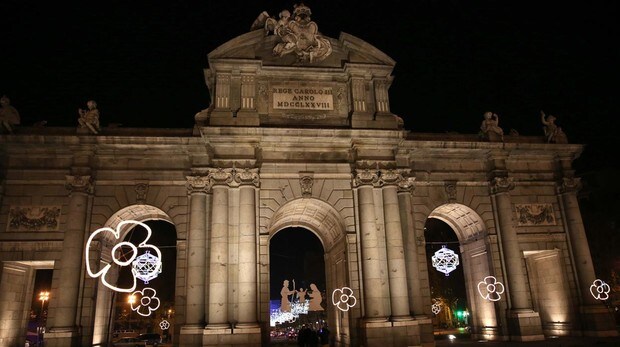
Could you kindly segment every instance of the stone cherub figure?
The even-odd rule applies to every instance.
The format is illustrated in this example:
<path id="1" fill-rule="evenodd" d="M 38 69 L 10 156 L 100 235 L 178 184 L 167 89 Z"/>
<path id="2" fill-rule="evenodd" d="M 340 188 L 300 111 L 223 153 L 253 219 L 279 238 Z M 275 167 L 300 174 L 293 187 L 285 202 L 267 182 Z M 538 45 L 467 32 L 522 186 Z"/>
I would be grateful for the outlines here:
<path id="1" fill-rule="evenodd" d="M 483 116 L 484 118 L 480 128 L 482 134 L 484 138 L 491 142 L 497 142 L 502 141 L 503 143 L 504 137 L 503 139 L 504 134 L 503 129 L 498 125 L 499 121 L 497 114 L 490 112 L 485 112 Z"/>
<path id="2" fill-rule="evenodd" d="M 296 54 L 298 63 L 312 62 L 319 62 L 331 55 L 332 49 L 330 41 L 319 33 L 317 24 L 311 20 L 311 9 L 303 4 L 294 5 L 293 19 L 289 10 L 284 10 L 279 13 L 279 19 L 271 18 L 265 18 L 265 31 L 271 32 L 280 37 L 281 42 L 277 43 L 273 49 L 273 55 L 281 57 L 288 54 Z M 265 17 L 263 13 L 256 21 L 260 21 Z"/>
<path id="3" fill-rule="evenodd" d="M 0 99 L 0 131 L 6 131 L 12 133 L 15 126 L 20 124 L 20 116 L 18 112 L 14 107 L 10 105 L 10 99 L 4 94 Z"/>
<path id="4" fill-rule="evenodd" d="M 546 139 L 548 143 L 568 143 L 567 138 L 561 127 L 557 126 L 555 123 L 556 117 L 552 115 L 546 116 L 542 110 L 541 113 L 541 120 L 544 126 L 543 128 Z"/>
<path id="5" fill-rule="evenodd" d="M 78 119 L 79 127 L 83 128 L 85 127 L 95 134 L 97 134 L 100 130 L 99 116 L 99 112 L 97 109 L 97 103 L 93 100 L 89 100 L 87 103 L 88 110 L 78 109 L 79 117 Z"/>

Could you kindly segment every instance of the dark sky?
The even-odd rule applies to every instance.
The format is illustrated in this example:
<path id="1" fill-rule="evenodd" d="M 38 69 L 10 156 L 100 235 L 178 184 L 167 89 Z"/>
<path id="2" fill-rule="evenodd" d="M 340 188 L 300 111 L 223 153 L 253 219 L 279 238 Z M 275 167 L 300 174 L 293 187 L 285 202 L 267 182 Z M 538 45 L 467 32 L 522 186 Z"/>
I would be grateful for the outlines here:
<path id="1" fill-rule="evenodd" d="M 616 83 L 618 79 L 618 6 L 616 1 L 577 2 L 573 5 L 563 2 L 474 0 L 470 1 L 306 1 L 322 34 L 336 39 L 342 31 L 356 36 L 377 47 L 395 60 L 394 82 L 390 90 L 392 111 L 405 119 L 407 129 L 417 132 L 446 132 L 477 133 L 484 111 L 496 112 L 506 132 L 513 127 L 523 135 L 542 135 L 539 110 L 557 116 L 570 141 L 595 145 L 613 143 L 618 122 L 615 112 Z M 292 10 L 295 1 L 172 1 L 163 3 L 142 1 L 87 1 L 72 3 L 4 0 L 1 10 L 2 52 L 0 56 L 0 93 L 7 94 L 20 112 L 25 126 L 46 119 L 49 126 L 75 126 L 78 108 L 84 108 L 88 98 L 98 101 L 102 125 L 121 123 L 125 126 L 185 128 L 194 126 L 193 116 L 210 103 L 203 75 L 208 53 L 220 45 L 246 32 L 259 13 L 264 10 L 275 17 L 282 8 Z"/>

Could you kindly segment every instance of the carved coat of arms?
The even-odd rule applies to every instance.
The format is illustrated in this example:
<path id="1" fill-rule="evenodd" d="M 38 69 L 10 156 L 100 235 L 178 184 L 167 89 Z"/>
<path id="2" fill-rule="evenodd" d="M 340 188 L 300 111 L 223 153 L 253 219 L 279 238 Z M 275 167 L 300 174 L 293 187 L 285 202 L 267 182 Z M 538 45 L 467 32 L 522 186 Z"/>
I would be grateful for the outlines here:
<path id="1" fill-rule="evenodd" d="M 282 56 L 289 54 L 296 54 L 298 62 L 303 63 L 308 62 L 312 63 L 321 61 L 327 57 L 332 53 L 332 49 L 330 41 L 320 35 L 317 24 L 311 20 L 311 10 L 306 6 L 302 4 L 294 6 L 293 19 L 290 18 L 290 12 L 286 10 L 281 11 L 279 15 L 279 20 L 272 18 L 267 18 L 265 22 L 265 30 L 271 32 L 280 37 L 281 41 L 273 48 L 273 55 Z"/>

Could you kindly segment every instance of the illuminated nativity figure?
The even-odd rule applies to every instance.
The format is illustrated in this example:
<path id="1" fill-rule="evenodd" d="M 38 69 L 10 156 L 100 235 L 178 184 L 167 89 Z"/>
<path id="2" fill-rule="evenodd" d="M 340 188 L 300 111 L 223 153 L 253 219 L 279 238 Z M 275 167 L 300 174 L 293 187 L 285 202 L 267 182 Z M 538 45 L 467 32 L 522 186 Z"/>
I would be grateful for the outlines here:
<path id="1" fill-rule="evenodd" d="M 314 283 L 310 284 L 310 291 L 308 294 L 310 298 L 309 312 L 310 311 L 322 311 L 324 310 L 322 306 L 321 307 L 322 299 L 322 294 Z"/>
<path id="2" fill-rule="evenodd" d="M 289 295 L 293 295 L 297 292 L 294 290 L 290 290 L 289 287 L 289 283 L 288 279 L 283 281 L 283 286 L 281 290 L 281 302 L 280 311 L 283 312 L 290 312 L 291 310 L 291 303 L 288 297 Z"/>

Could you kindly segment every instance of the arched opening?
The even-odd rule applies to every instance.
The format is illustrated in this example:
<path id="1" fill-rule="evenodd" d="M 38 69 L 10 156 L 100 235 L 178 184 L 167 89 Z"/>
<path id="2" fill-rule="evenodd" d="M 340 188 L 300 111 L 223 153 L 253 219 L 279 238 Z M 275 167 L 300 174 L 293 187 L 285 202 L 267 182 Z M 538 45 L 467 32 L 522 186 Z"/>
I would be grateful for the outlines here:
<path id="1" fill-rule="evenodd" d="M 433 322 L 435 333 L 441 336 L 450 334 L 457 335 L 467 335 L 469 331 L 469 310 L 467 301 L 464 276 L 459 241 L 453 230 L 444 222 L 435 218 L 429 218 L 426 222 L 424 229 L 431 296 L 433 303 Z"/>
<path id="2" fill-rule="evenodd" d="M 447 286 L 441 292 L 451 291 L 456 294 L 451 296 L 458 300 L 453 307 L 450 318 L 455 326 L 467 324 L 469 331 L 463 330 L 464 335 L 470 334 L 475 339 L 496 340 L 501 335 L 495 302 L 482 297 L 478 290 L 479 283 L 489 276 L 494 275 L 491 263 L 491 256 L 487 246 L 485 225 L 480 216 L 472 209 L 464 205 L 452 203 L 439 206 L 431 212 L 426 222 L 425 236 L 427 244 L 427 260 L 429 272 L 432 276 L 447 277 L 432 267 L 432 257 L 439 248 L 445 244 L 458 256 L 459 264 L 449 277 L 454 278 L 435 281 L 437 285 L 443 285 Z M 458 302 L 467 301 L 465 306 Z"/>
<path id="3" fill-rule="evenodd" d="M 174 226 L 165 221 L 157 220 L 143 222 L 152 229 L 152 235 L 148 242 L 160 249 L 162 257 L 162 272 L 155 278 L 146 282 L 138 280 L 135 291 L 142 292 L 146 288 L 152 288 L 160 303 L 148 316 L 144 316 L 136 311 L 132 310 L 132 305 L 135 309 L 138 305 L 134 293 L 116 293 L 114 305 L 113 326 L 114 331 L 113 338 L 127 337 L 150 333 L 158 333 L 164 341 L 172 339 L 169 332 L 174 330 L 174 287 L 176 271 L 176 234 Z M 128 231 L 123 240 L 136 245 L 145 239 L 146 233 L 145 229 L 138 225 Z M 118 287 L 129 287 L 134 278 L 130 267 L 123 267 L 119 272 Z M 165 320 L 168 324 L 160 325 Z M 169 327 L 162 330 L 162 326 Z"/>
<path id="4" fill-rule="evenodd" d="M 113 290 L 99 283 L 97 291 L 93 344 L 114 342 L 125 337 L 134 337 L 144 333 L 158 334 L 160 340 L 174 340 L 172 332 L 176 330 L 174 322 L 175 310 L 174 298 L 176 271 L 176 229 L 169 216 L 159 209 L 148 205 L 135 205 L 124 208 L 109 218 L 105 226 L 118 232 L 118 238 L 111 232 L 102 233 L 92 241 L 101 243 L 101 251 L 96 255 L 91 252 L 98 247 L 91 246 L 87 261 L 93 266 L 97 255 L 100 259 L 100 267 L 111 262 L 112 257 L 122 260 L 132 255 L 131 247 L 127 247 L 126 241 L 137 247 L 141 241 L 156 247 L 161 251 L 161 271 L 157 276 L 146 281 L 137 278 L 135 289 L 130 292 Z M 132 263 L 125 266 L 114 265 L 107 274 L 106 281 L 118 288 L 131 288 L 134 278 L 132 271 Z M 135 255 L 141 258 L 142 266 L 149 268 L 154 257 L 144 255 L 152 249 L 138 247 Z M 136 223 L 120 224 L 124 221 L 135 221 L 143 223 L 151 230 L 150 238 L 146 239 L 148 234 L 145 228 Z M 131 298 L 134 302 L 132 309 Z M 96 280 L 102 281 L 101 277 Z"/>
<path id="5" fill-rule="evenodd" d="M 300 227 L 290 227 L 281 230 L 271 237 L 269 246 L 270 268 L 270 334 L 272 343 L 281 343 L 285 341 L 295 342 L 299 340 L 304 340 L 311 344 L 313 339 L 319 339 L 318 334 L 323 324 L 327 322 L 326 307 L 327 302 L 324 249 L 320 239 L 308 229 Z"/>

